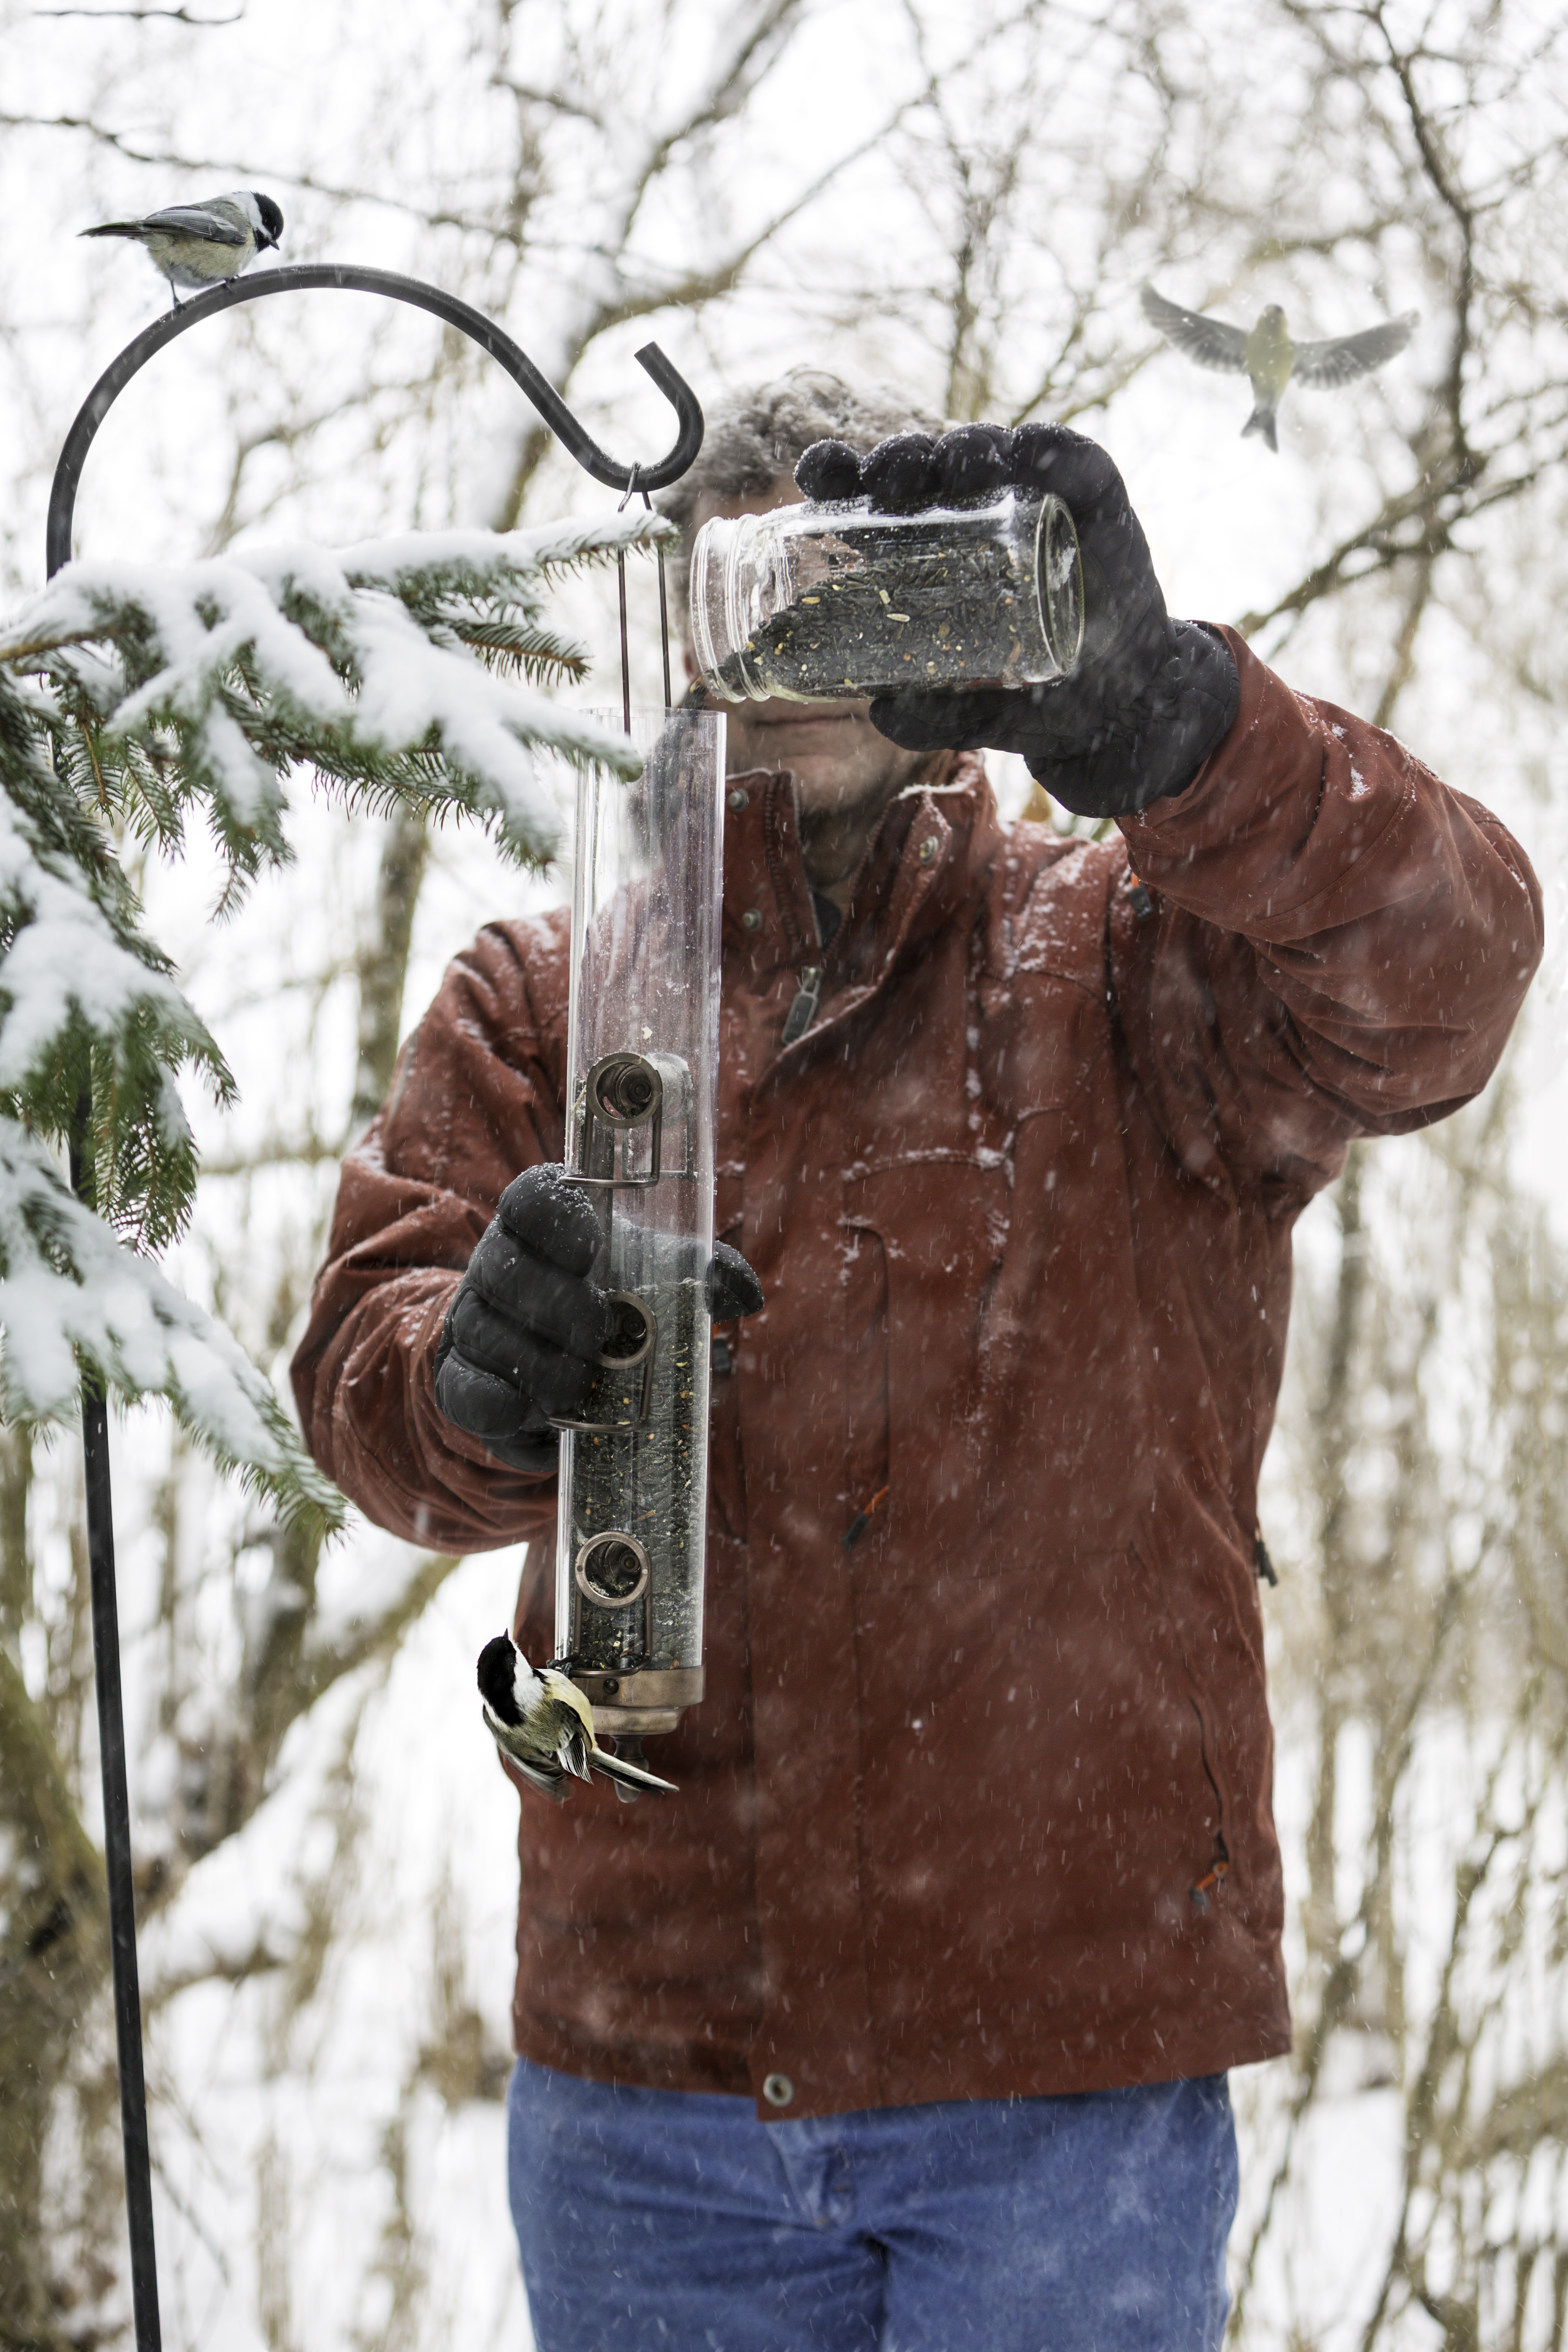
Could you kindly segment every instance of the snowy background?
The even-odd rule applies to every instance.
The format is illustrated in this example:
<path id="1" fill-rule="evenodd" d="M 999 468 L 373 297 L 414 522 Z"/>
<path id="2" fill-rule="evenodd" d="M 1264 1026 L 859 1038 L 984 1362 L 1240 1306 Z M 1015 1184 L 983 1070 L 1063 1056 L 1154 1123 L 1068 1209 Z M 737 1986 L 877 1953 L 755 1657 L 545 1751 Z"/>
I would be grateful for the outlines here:
<path id="1" fill-rule="evenodd" d="M 805 361 L 879 377 L 952 416 L 1070 415 L 1122 467 L 1173 610 L 1240 622 L 1298 688 L 1381 714 L 1444 775 L 1501 810 L 1539 865 L 1552 927 L 1549 965 L 1504 1077 L 1452 1129 L 1370 1155 L 1302 1222 L 1299 1312 L 1264 1519 L 1282 1581 L 1268 1594 L 1300 2052 L 1236 2082 L 1245 2141 L 1235 2341 L 1287 2351 L 1561 2344 L 1568 2294 L 1562 1952 L 1568 1942 L 1561 1451 L 1568 1297 L 1557 1174 L 1568 1134 L 1563 1058 L 1562 454 L 1568 442 L 1560 273 L 1568 66 L 1550 8 L 1260 5 L 1245 21 L 1215 1 L 463 0 L 440 11 L 357 0 L 45 11 L 0 0 L 0 563 L 7 606 L 38 588 L 49 471 L 86 387 L 164 298 L 142 256 L 72 234 L 90 222 L 237 184 L 265 188 L 285 210 L 284 260 L 353 259 L 429 277 L 500 316 L 616 455 L 662 452 L 670 415 L 631 359 L 651 333 L 704 395 Z M 360 1524 L 310 1567 L 148 1409 L 116 1423 L 116 1492 L 166 2342 L 283 2352 L 529 2341 L 504 2203 L 502 2110 L 515 1883 L 513 1804 L 474 1715 L 472 1656 L 510 1608 L 518 1553 L 434 1563 Z M 132 862 L 149 919 L 240 1081 L 232 1112 L 191 1102 L 207 1173 L 170 1271 L 282 1380 L 369 1065 L 408 1027 L 477 924 L 560 896 L 458 825 L 410 841 L 307 793 L 290 786 L 295 864 L 219 923 L 220 864 Z M 313 293 L 234 311 L 163 353 L 113 410 L 80 487 L 78 552 L 175 560 L 277 541 L 604 514 L 614 501 L 540 439 L 516 390 L 431 320 L 355 296 Z M 47 2162 L 32 2176 L 0 2133 L 0 2209 L 47 2250 L 53 2345 L 107 2343 L 125 2316 L 108 2005 L 84 1996 L 51 2078 Z M 100 1833 L 74 1440 L 30 1450 L 8 1434 L 0 1465 L 0 1630 L 90 1834 Z M 1148 335 L 1136 299 L 1142 280 L 1243 322 L 1279 299 L 1303 336 L 1423 312 L 1410 352 L 1352 393 L 1287 397 L 1279 458 L 1239 436 L 1246 385 L 1197 373 Z M 560 615 L 595 652 L 581 704 L 614 694 L 614 589 L 593 578 L 563 592 Z M 277 1695 L 304 1594 L 310 1654 L 335 1666 L 308 1707 Z M 652 572 L 632 570 L 637 689 L 658 691 Z M 23 1867 L 0 1802 L 0 1877 Z M 996 763 L 1005 809 L 1023 807 L 1024 779 Z"/>

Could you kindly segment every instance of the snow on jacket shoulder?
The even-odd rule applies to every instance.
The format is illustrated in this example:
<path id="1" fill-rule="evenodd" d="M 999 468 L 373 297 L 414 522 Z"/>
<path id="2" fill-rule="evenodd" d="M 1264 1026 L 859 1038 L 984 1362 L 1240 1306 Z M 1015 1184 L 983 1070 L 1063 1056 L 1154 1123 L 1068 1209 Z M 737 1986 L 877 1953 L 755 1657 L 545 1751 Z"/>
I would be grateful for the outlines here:
<path id="1" fill-rule="evenodd" d="M 1273 1418 L 1288 1319 L 1291 1223 L 1358 1134 L 1407 1130 L 1468 1100 L 1493 1070 L 1542 948 L 1538 886 L 1508 832 L 1364 721 L 1295 696 L 1233 638 L 1243 686 L 1238 721 L 1192 787 L 1091 845 L 999 823 L 978 762 L 892 805 L 830 950 L 820 950 L 786 777 L 733 779 L 726 847 L 718 1222 L 762 1276 L 767 1306 L 728 1338 L 713 1393 L 706 1699 L 658 1749 L 680 1798 L 629 1810 L 595 1790 L 558 1811 L 523 1797 L 515 2035 L 531 2059 L 603 2080 L 743 2092 L 786 2074 L 795 2116 L 942 2098 L 1063 2093 L 1220 2071 L 1289 2045 L 1260 1612 L 1253 1563 L 1258 1472 Z M 565 916 L 482 932 L 408 1044 L 389 1104 L 344 1167 L 331 1246 L 294 1371 L 302 1420 L 319 1462 L 376 1520 L 420 1541 L 474 1549 L 530 1537 L 519 1637 L 535 1657 L 552 1646 L 552 1485 L 507 1474 L 435 1412 L 430 1368 L 446 1305 L 501 1189 L 521 1166 L 561 1155 Z M 803 964 L 826 967 L 816 1024 L 781 1045 Z M 849 1522 L 884 1487 L 888 1497 L 850 1550 Z"/>

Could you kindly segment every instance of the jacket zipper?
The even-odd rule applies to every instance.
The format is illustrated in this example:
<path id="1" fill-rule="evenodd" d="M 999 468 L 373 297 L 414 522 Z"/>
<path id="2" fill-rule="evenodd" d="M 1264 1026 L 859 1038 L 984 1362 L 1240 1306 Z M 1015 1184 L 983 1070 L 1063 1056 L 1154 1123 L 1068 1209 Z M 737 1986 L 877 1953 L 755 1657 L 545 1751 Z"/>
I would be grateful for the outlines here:
<path id="1" fill-rule="evenodd" d="M 787 1046 L 797 1041 L 811 1026 L 818 1010 L 825 967 L 819 964 L 802 967 L 798 976 L 798 991 L 786 1018 L 782 1039 L 783 1045 Z"/>

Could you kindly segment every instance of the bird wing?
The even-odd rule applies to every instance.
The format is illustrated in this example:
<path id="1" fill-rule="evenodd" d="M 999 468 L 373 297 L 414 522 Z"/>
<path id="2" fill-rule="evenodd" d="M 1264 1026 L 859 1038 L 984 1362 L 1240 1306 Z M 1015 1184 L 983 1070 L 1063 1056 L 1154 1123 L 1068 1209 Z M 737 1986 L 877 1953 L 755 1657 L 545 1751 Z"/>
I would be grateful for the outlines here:
<path id="1" fill-rule="evenodd" d="M 246 226 L 229 222 L 205 206 L 172 206 L 145 216 L 138 226 L 142 232 L 152 231 L 173 236 L 183 236 L 236 247 L 246 245 L 248 232 Z"/>
<path id="2" fill-rule="evenodd" d="M 1197 365 L 1221 372 L 1246 373 L 1247 331 L 1207 315 L 1190 310 L 1161 296 L 1152 286 L 1144 285 L 1141 296 L 1142 307 L 1151 324 Z"/>
<path id="3" fill-rule="evenodd" d="M 1316 388 L 1334 388 L 1351 383 L 1379 367 L 1406 347 L 1420 315 L 1411 312 L 1352 335 L 1296 344 L 1294 381 Z"/>
<path id="4" fill-rule="evenodd" d="M 582 1691 L 565 1675 L 546 1665 L 540 1677 L 548 1695 L 560 1709 L 556 1755 L 563 1769 L 579 1779 L 587 1780 L 595 1745 L 591 1705 Z"/>
<path id="5" fill-rule="evenodd" d="M 565 1794 L 564 1775 L 555 1764 L 532 1759 L 519 1753 L 513 1743 L 519 1735 L 501 1723 L 487 1702 L 482 1702 L 482 1712 L 486 1725 L 504 1759 L 534 1787 L 557 1803 L 563 1801 Z"/>
<path id="6" fill-rule="evenodd" d="M 556 1753 L 563 1769 L 586 1780 L 593 1768 L 626 1786 L 678 1794 L 675 1784 L 600 1747 L 595 1735 L 591 1703 L 577 1685 L 552 1667 L 542 1668 L 542 1678 L 552 1696 L 562 1704 L 563 1717 Z"/>

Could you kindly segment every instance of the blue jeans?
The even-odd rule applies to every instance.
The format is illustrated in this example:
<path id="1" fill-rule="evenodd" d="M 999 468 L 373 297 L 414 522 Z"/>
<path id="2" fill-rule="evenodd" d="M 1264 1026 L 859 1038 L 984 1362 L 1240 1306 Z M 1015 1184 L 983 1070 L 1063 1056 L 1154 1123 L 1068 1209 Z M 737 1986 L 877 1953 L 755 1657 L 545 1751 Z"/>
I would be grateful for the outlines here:
<path id="1" fill-rule="evenodd" d="M 1238 2192 L 1237 2150 L 1226 2076 L 1074 2096 L 946 2103 L 763 2124 L 748 2098 L 605 2086 L 519 2061 L 509 2093 L 509 2189 L 538 2352 L 1217 2352 L 1227 2311 L 1224 2252 Z"/>

